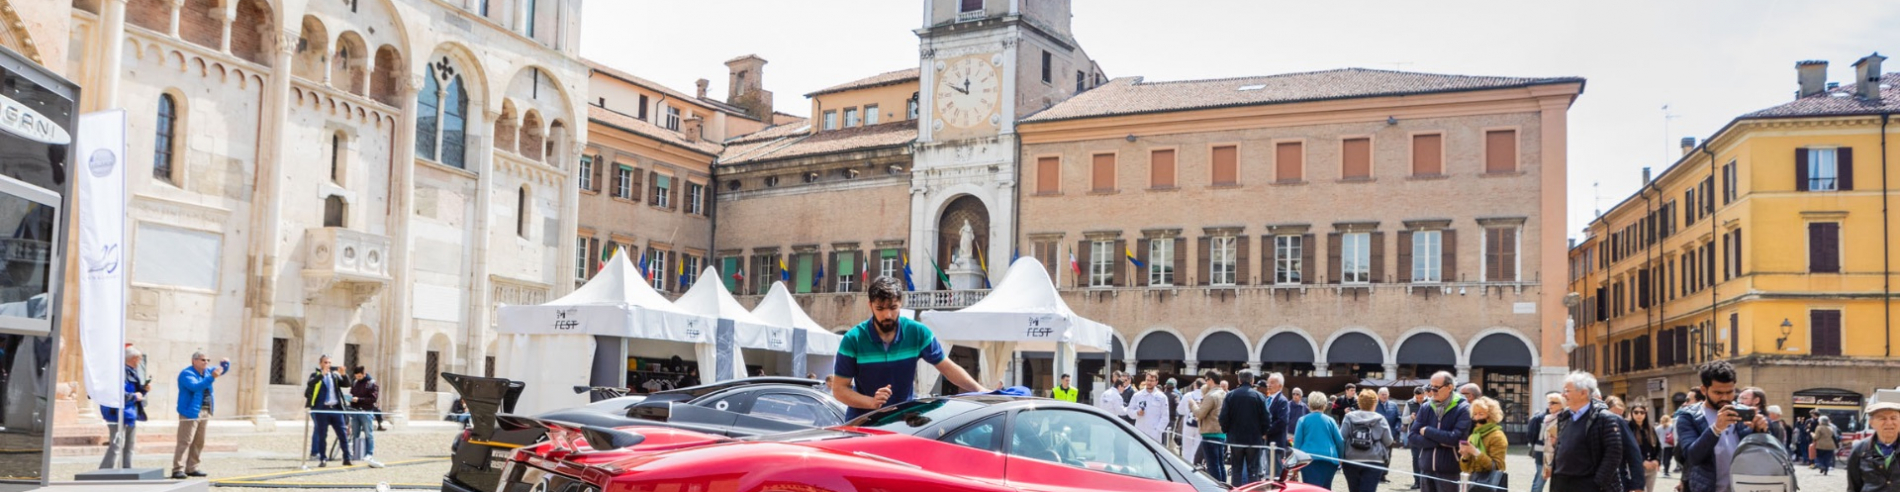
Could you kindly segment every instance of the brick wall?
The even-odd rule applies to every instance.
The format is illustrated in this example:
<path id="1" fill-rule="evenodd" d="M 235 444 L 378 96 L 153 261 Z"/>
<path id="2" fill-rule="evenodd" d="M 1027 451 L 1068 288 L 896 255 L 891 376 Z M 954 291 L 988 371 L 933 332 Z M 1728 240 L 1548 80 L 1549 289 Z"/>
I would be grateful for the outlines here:
<path id="1" fill-rule="evenodd" d="M 377 51 L 374 65 L 375 71 L 371 76 L 370 89 L 371 97 L 376 100 L 393 106 L 397 105 L 402 74 L 402 68 L 397 55 L 393 48 L 385 46 Z"/>
<path id="2" fill-rule="evenodd" d="M 231 52 L 238 57 L 267 66 L 272 63 L 268 53 L 273 44 L 268 35 L 272 30 L 268 6 L 258 0 L 247 0 L 237 6 L 236 19 L 231 28 Z"/>
<path id="3" fill-rule="evenodd" d="M 179 14 L 179 34 L 181 38 L 194 44 L 214 49 L 220 49 L 223 26 L 221 19 L 221 10 L 216 4 L 215 0 L 185 0 Z"/>
<path id="4" fill-rule="evenodd" d="M 166 0 L 129 0 L 126 6 L 126 20 L 130 24 L 160 32 L 168 32 L 171 18 L 170 2 Z"/>

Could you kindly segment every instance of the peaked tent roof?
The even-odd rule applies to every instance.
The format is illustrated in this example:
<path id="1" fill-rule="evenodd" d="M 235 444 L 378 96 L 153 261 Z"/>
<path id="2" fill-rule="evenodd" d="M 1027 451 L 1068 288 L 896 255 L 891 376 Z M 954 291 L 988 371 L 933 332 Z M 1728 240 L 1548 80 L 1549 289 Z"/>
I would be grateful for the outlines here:
<path id="1" fill-rule="evenodd" d="M 817 323 L 796 303 L 789 290 L 782 282 L 775 281 L 767 294 L 751 313 L 767 322 L 807 330 L 806 353 L 826 356 L 835 355 L 842 337 L 831 332 Z"/>
<path id="2" fill-rule="evenodd" d="M 652 288 L 637 271 L 627 258 L 624 248 L 617 248 L 610 260 L 593 278 L 569 294 L 543 305 L 587 305 L 620 304 L 684 312 Z"/>
<path id="3" fill-rule="evenodd" d="M 1015 261 L 990 293 L 973 305 L 957 311 L 922 313 L 923 320 L 937 331 L 938 337 L 946 340 L 1044 342 L 1069 342 L 1077 346 L 1108 350 L 1111 346 L 1112 330 L 1109 326 L 1077 315 L 1060 297 L 1044 266 L 1034 258 L 1024 257 Z"/>
<path id="4" fill-rule="evenodd" d="M 720 281 L 697 282 L 675 301 L 676 306 L 690 313 L 730 320 L 741 323 L 749 323 L 761 326 L 769 326 L 789 329 L 788 325 L 770 323 L 754 315 L 743 307 L 723 286 Z M 698 279 L 721 279 L 715 268 L 709 266 L 702 271 Z"/>

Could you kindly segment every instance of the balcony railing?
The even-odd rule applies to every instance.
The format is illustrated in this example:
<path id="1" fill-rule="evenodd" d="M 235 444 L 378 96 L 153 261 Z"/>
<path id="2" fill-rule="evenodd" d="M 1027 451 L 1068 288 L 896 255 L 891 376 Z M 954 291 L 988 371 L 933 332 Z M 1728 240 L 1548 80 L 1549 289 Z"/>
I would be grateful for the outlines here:
<path id="1" fill-rule="evenodd" d="M 930 310 L 959 309 L 970 306 L 989 294 L 990 290 L 979 290 L 916 291 L 906 293 L 904 308 L 918 310 Z"/>

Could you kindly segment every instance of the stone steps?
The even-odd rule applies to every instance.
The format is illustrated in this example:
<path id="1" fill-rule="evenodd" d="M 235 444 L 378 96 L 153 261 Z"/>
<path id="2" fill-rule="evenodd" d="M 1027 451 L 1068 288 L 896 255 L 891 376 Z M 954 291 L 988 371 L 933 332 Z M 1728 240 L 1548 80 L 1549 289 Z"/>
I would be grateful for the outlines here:
<path id="1" fill-rule="evenodd" d="M 105 424 L 77 424 L 75 425 L 57 425 L 53 430 L 53 456 L 102 456 L 110 440 L 109 429 Z M 175 428 L 168 427 L 161 430 L 145 431 L 138 431 L 137 439 L 136 454 L 160 454 L 169 455 L 174 449 L 176 442 Z M 223 442 L 213 437 L 205 443 L 204 452 L 233 452 L 239 448 L 235 442 Z"/>

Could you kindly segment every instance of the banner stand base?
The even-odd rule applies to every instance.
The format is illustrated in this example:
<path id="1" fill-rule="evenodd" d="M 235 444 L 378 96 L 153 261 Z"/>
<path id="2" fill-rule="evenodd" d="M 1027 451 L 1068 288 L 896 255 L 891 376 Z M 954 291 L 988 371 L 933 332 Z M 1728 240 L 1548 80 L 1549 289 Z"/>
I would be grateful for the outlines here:
<path id="1" fill-rule="evenodd" d="M 120 468 L 116 469 L 104 469 L 82 472 L 75 475 L 74 480 L 86 482 L 99 481 L 129 481 L 162 480 L 167 478 L 163 470 L 158 468 Z"/>

